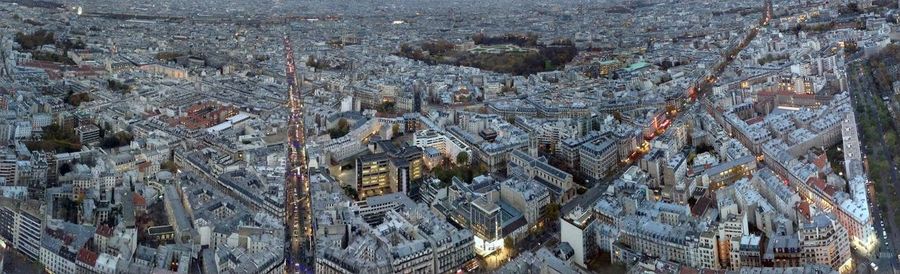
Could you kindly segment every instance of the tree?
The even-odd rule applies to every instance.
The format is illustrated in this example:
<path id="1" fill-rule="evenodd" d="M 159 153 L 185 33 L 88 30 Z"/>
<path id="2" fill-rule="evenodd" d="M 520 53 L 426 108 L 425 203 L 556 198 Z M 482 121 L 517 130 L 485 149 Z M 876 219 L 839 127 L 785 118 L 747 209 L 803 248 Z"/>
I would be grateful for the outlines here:
<path id="1" fill-rule="evenodd" d="M 394 111 L 395 103 L 396 102 L 390 101 L 385 101 L 377 107 L 377 110 L 380 112 L 384 112 L 391 113 Z"/>
<path id="2" fill-rule="evenodd" d="M 456 163 L 459 164 L 468 164 L 469 162 L 469 156 L 467 152 L 459 152 L 456 157 Z"/>
<path id="3" fill-rule="evenodd" d="M 549 60 L 545 60 L 544 63 L 544 70 L 549 71 L 554 69 L 553 63 Z"/>
<path id="4" fill-rule="evenodd" d="M 509 252 L 510 252 L 509 257 L 513 257 L 514 253 L 512 253 L 517 251 L 517 249 L 515 247 L 516 242 L 515 241 L 511 236 L 509 237 L 505 237 L 504 240 L 504 247 L 508 253 Z"/>
<path id="5" fill-rule="evenodd" d="M 621 112 L 617 111 L 613 111 L 612 114 L 613 118 L 616 120 L 621 122 L 623 119 L 623 114 Z"/>
<path id="6" fill-rule="evenodd" d="M 862 12 L 862 11 L 859 6 L 858 3 L 848 3 L 847 5 L 839 9 L 839 11 L 842 15 L 847 14 L 854 14 Z"/>
<path id="7" fill-rule="evenodd" d="M 449 159 L 445 159 L 443 164 L 434 167 L 431 171 L 435 178 L 437 178 L 443 182 L 449 184 L 453 177 L 456 177 L 465 182 L 470 182 L 476 176 L 484 174 L 487 169 L 485 165 L 463 165 L 449 166 Z"/>
<path id="8" fill-rule="evenodd" d="M 884 134 L 884 138 L 886 146 L 891 147 L 891 148 L 896 147 L 897 143 L 897 134 L 892 131 L 888 131 Z"/>
<path id="9" fill-rule="evenodd" d="M 70 58 L 64 55 L 58 54 L 53 52 L 37 51 L 33 51 L 32 54 L 32 59 L 42 61 L 60 63 L 68 65 L 75 65 L 76 63 Z"/>
<path id="10" fill-rule="evenodd" d="M 447 40 L 436 40 L 423 43 L 421 47 L 423 50 L 427 51 L 432 55 L 437 55 L 441 56 L 446 55 L 453 52 L 455 45 Z"/>
<path id="11" fill-rule="evenodd" d="M 559 218 L 560 210 L 561 209 L 559 204 L 555 203 L 549 203 L 545 208 L 544 217 L 546 221 L 551 222 L 555 221 Z"/>
<path id="12" fill-rule="evenodd" d="M 393 124 L 392 127 L 392 137 L 394 137 L 398 136 L 399 133 L 400 135 L 400 128 L 399 124 Z"/>
<path id="13" fill-rule="evenodd" d="M 338 138 L 342 137 L 348 133 L 349 133 L 350 129 L 349 121 L 344 118 L 340 118 L 338 122 L 336 127 L 328 130 L 329 136 L 334 139 L 334 138 Z"/>
<path id="14" fill-rule="evenodd" d="M 109 149 L 128 145 L 133 140 L 133 136 L 127 132 L 121 131 L 112 136 L 108 136 L 102 139 L 100 144 L 102 148 Z"/>
<path id="15" fill-rule="evenodd" d="M 86 47 L 86 43 L 83 41 L 79 39 L 74 43 L 72 47 L 75 49 L 85 49 Z"/>
<path id="16" fill-rule="evenodd" d="M 319 64 L 313 55 L 309 55 L 305 64 L 306 64 L 307 67 L 316 68 L 318 68 Z"/>
<path id="17" fill-rule="evenodd" d="M 171 61 L 175 60 L 179 57 L 184 56 L 180 53 L 176 52 L 158 52 L 155 57 L 156 59 L 164 61 Z"/>
<path id="18" fill-rule="evenodd" d="M 471 39 L 474 43 L 474 44 L 479 45 L 484 43 L 484 41 L 487 37 L 483 32 L 479 32 L 472 36 Z"/>
<path id="19" fill-rule="evenodd" d="M 43 128 L 43 134 L 42 139 L 38 141 L 29 141 L 24 144 L 31 150 L 36 150 L 62 152 L 73 152 L 81 150 L 81 145 L 72 127 L 62 127 L 56 124 L 52 124 Z"/>
<path id="20" fill-rule="evenodd" d="M 856 42 L 845 42 L 844 47 L 845 48 L 843 48 L 846 55 L 851 55 L 859 51 L 859 48 Z"/>
<path id="21" fill-rule="evenodd" d="M 342 188 L 345 194 L 350 197 L 355 198 L 359 195 L 358 194 L 357 190 L 349 186 L 343 186 Z"/>
<path id="22" fill-rule="evenodd" d="M 85 102 L 89 102 L 92 101 L 89 94 L 87 93 L 78 93 L 66 97 L 64 101 L 72 105 L 73 106 L 78 107 L 81 103 Z"/>
<path id="23" fill-rule="evenodd" d="M 44 45 L 53 44 L 55 40 L 55 33 L 40 29 L 31 34 L 27 34 L 20 32 L 16 33 L 14 40 L 19 44 L 20 44 L 23 49 L 27 50 L 31 50 L 35 49 Z"/>
<path id="24" fill-rule="evenodd" d="M 176 173 L 178 169 L 177 165 L 171 160 L 169 160 L 160 164 L 160 169 L 162 170 L 166 170 L 172 173 Z"/>
<path id="25" fill-rule="evenodd" d="M 118 91 L 124 94 L 125 94 L 129 93 L 132 89 L 132 87 L 117 80 L 112 79 L 108 79 L 107 84 L 109 89 L 114 91 Z"/>

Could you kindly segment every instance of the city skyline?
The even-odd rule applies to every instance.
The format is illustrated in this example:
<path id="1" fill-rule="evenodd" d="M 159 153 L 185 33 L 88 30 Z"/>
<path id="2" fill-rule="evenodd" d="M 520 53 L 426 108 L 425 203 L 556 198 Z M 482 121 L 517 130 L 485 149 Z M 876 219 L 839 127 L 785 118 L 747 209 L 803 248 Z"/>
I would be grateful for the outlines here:
<path id="1" fill-rule="evenodd" d="M 10 0 L 0 2 L 0 43 L 0 272 L 7 273 L 848 273 L 900 273 L 900 203 L 897 199 L 900 116 L 900 0 L 729 0 L 396 1 L 200 1 Z"/>

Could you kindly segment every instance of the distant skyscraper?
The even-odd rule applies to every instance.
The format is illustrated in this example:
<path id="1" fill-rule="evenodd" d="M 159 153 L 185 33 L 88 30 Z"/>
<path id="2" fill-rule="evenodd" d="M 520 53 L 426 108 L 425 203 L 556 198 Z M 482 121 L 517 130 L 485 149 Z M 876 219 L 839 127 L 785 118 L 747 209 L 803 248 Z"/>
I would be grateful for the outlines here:
<path id="1" fill-rule="evenodd" d="M 417 113 L 422 111 L 422 103 L 423 97 L 422 99 L 423 92 L 427 90 L 424 84 L 421 80 L 417 80 L 412 84 L 413 102 L 413 112 L 417 112 Z"/>
<path id="2" fill-rule="evenodd" d="M 414 90 L 413 95 L 413 112 L 417 112 L 415 113 L 421 112 L 421 92 L 418 88 Z"/>
<path id="3" fill-rule="evenodd" d="M 11 79 L 13 74 L 13 69 L 15 65 L 15 61 L 13 57 L 12 46 L 12 41 L 8 36 L 0 37 L 0 62 L 3 62 L 0 65 L 0 78 L 4 78 Z"/>
<path id="4" fill-rule="evenodd" d="M 353 105 L 354 101 L 352 96 L 346 96 L 341 99 L 340 104 L 340 112 L 346 112 L 354 110 Z"/>

